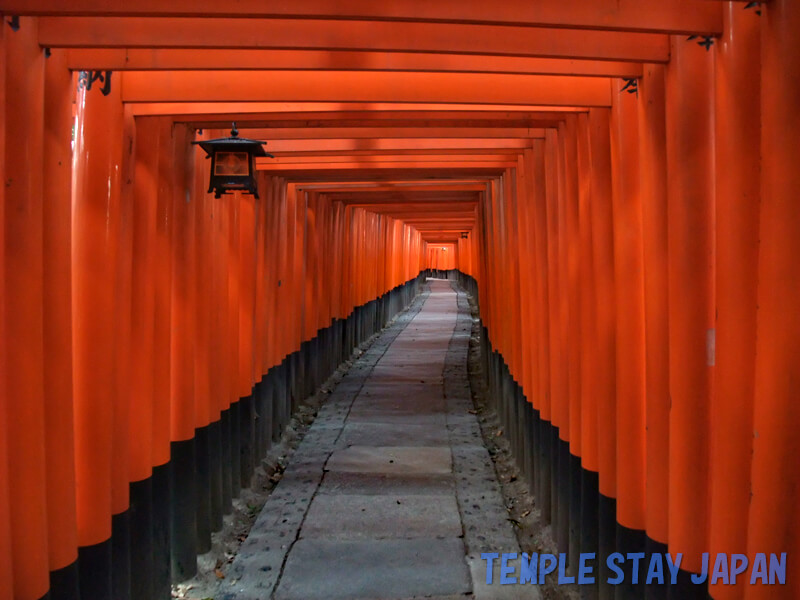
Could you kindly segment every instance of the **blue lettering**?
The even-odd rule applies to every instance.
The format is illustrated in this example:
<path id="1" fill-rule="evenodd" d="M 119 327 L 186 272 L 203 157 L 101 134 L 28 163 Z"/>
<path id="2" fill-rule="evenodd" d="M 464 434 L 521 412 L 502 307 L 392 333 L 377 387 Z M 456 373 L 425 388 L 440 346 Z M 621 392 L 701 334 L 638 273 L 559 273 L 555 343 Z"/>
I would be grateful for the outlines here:
<path id="1" fill-rule="evenodd" d="M 709 553 L 702 553 L 702 568 L 700 574 L 692 574 L 691 579 L 692 583 L 696 585 L 703 583 L 707 579 L 709 558 Z"/>
<path id="2" fill-rule="evenodd" d="M 628 553 L 627 558 L 632 561 L 632 577 L 631 584 L 638 584 L 639 578 L 639 561 L 645 557 L 645 553 Z"/>
<path id="3" fill-rule="evenodd" d="M 537 570 L 538 554 L 534 553 L 529 557 L 527 553 L 522 553 L 521 557 L 521 561 L 519 583 L 522 584 L 529 583 L 536 584 Z"/>
<path id="4" fill-rule="evenodd" d="M 596 553 L 580 553 L 580 561 L 578 577 L 578 585 L 595 584 L 595 578 L 591 575 L 593 571 L 593 565 L 586 565 L 586 560 L 592 560 L 593 562 L 596 557 Z"/>
<path id="5" fill-rule="evenodd" d="M 750 584 L 754 585 L 757 577 L 759 578 L 763 584 L 767 584 L 768 580 L 767 572 L 766 557 L 764 553 L 757 553 L 753 565 L 753 571 L 752 569 Z"/>
<path id="6" fill-rule="evenodd" d="M 514 584 L 517 582 L 516 577 L 510 577 L 515 571 L 515 566 L 509 565 L 507 561 L 517 559 L 517 553 L 503 553 L 501 561 L 501 573 L 500 585 Z"/>
<path id="7" fill-rule="evenodd" d="M 745 572 L 749 564 L 747 556 L 743 554 L 732 554 L 730 568 L 730 584 L 735 586 L 737 575 Z"/>
<path id="8" fill-rule="evenodd" d="M 715 585 L 720 578 L 725 586 L 729 584 L 728 570 L 727 555 L 724 553 L 719 553 L 716 557 L 713 573 L 710 580 L 710 584 Z"/>
<path id="9" fill-rule="evenodd" d="M 610 578 L 606 582 L 612 585 L 617 585 L 624 581 L 624 575 L 622 570 L 617 566 L 616 562 L 624 562 L 625 558 L 621 553 L 616 552 L 608 556 L 607 565 L 616 575 L 616 577 Z"/>
<path id="10" fill-rule="evenodd" d="M 655 577 L 659 585 L 664 583 L 663 564 L 663 559 L 661 553 L 653 553 L 651 557 L 646 580 L 646 584 L 650 585 Z"/>
<path id="11" fill-rule="evenodd" d="M 542 585 L 545 583 L 545 576 L 555 571 L 556 566 L 558 561 L 555 555 L 551 554 L 540 554 L 539 561 L 539 584 Z"/>
<path id="12" fill-rule="evenodd" d="M 561 553 L 559 557 L 558 585 L 569 584 L 573 584 L 575 581 L 575 577 L 566 575 L 567 558 L 567 554 Z"/>
<path id="13" fill-rule="evenodd" d="M 670 582 L 673 586 L 677 584 L 677 579 L 679 570 L 682 560 L 682 553 L 678 553 L 676 556 L 676 560 L 674 563 L 670 553 L 666 554 L 667 561 L 667 565 L 670 572 Z"/>
<path id="14" fill-rule="evenodd" d="M 780 556 L 780 560 L 779 562 L 776 554 L 770 554 L 769 581 L 770 585 L 774 585 L 777 577 L 779 585 L 785 585 L 786 569 L 786 553 L 782 553 Z"/>
<path id="15" fill-rule="evenodd" d="M 493 581 L 493 561 L 499 557 L 499 553 L 482 553 L 480 558 L 487 561 L 486 579 L 485 583 L 488 585 L 491 585 Z"/>

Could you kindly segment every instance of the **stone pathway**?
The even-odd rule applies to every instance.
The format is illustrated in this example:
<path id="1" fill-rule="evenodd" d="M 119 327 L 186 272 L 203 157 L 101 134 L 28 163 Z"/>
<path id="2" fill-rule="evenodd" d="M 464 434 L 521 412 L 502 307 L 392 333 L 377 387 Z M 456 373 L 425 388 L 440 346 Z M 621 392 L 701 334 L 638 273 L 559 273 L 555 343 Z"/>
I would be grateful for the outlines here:
<path id="1" fill-rule="evenodd" d="M 490 457 L 484 446 L 472 407 L 467 372 L 467 353 L 472 321 L 465 296 L 445 281 L 432 280 L 429 289 L 383 333 L 357 361 L 324 404 L 229 570 L 227 590 L 218 600 L 314 600 L 444 598 L 540 598 L 537 587 L 499 586 L 499 567 L 492 586 L 485 586 L 485 561 L 480 559 L 480 552 L 520 552 L 505 509 Z"/>

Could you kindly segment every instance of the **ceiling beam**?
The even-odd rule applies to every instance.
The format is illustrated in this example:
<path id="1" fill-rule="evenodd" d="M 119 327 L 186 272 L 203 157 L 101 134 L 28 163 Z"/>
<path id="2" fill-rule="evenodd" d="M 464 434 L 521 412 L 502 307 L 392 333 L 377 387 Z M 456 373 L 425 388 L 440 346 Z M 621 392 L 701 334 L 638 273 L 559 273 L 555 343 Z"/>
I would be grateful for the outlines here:
<path id="1" fill-rule="evenodd" d="M 667 62 L 669 58 L 669 37 L 663 34 L 565 29 L 532 29 L 527 27 L 375 21 L 343 21 L 339 20 L 164 18 L 43 17 L 39 24 L 39 41 L 41 46 L 53 48 L 100 48 L 285 49 L 348 50 L 450 53 L 645 62 Z"/>
<path id="2" fill-rule="evenodd" d="M 498 127 L 408 127 L 376 126 L 371 122 L 362 127 L 313 127 L 300 125 L 296 127 L 249 128 L 238 125 L 241 136 L 273 142 L 279 140 L 288 141 L 305 140 L 317 142 L 321 140 L 346 140 L 354 142 L 358 140 L 421 139 L 487 139 L 544 138 L 545 128 Z"/>
<path id="3" fill-rule="evenodd" d="M 136 0 L 15 0 L 3 0 L 4 11 L 8 14 L 51 15 L 135 16 L 164 17 L 180 16 L 189 17 L 289 17 L 426 21 L 452 23 L 486 23 L 548 27 L 600 28 L 623 31 L 648 31 L 678 33 L 715 34 L 722 31 L 722 16 L 717 3 L 700 0 L 542 0 L 504 0 L 500 2 L 465 2 L 461 0 L 419 0 L 380 2 L 373 0 L 293 0 L 289 2 L 265 2 L 261 0 L 238 0 L 234 2 L 219 2 L 215 0 Z"/>
<path id="4" fill-rule="evenodd" d="M 591 106 L 611 106 L 611 87 L 608 78 L 528 75 L 434 73 L 358 72 L 318 72 L 312 77 L 295 72 L 279 71 L 254 71 L 232 72 L 208 71 L 185 71 L 181 72 L 122 72 L 122 97 L 124 102 L 176 102 L 285 101 L 312 100 L 326 102 L 388 102 L 481 104 Z"/>
<path id="5" fill-rule="evenodd" d="M 453 54 L 323 50 L 241 50 L 108 48 L 81 49 L 66 49 L 68 67 L 72 70 L 261 70 L 312 70 L 465 72 L 505 73 L 512 74 L 548 74 L 636 78 L 642 75 L 642 64 L 628 62 Z"/>

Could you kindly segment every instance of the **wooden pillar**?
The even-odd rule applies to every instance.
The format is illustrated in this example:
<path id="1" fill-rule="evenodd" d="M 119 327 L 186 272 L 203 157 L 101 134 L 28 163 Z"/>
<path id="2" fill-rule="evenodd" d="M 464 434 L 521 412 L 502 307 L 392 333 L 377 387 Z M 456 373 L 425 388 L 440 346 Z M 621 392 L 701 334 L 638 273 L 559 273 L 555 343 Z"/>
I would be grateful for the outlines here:
<path id="1" fill-rule="evenodd" d="M 724 2 L 723 6 L 724 28 L 719 42 L 715 70 L 716 248 L 716 365 L 710 457 L 712 466 L 710 485 L 711 501 L 709 551 L 713 553 L 747 553 L 747 526 L 750 498 L 757 303 L 760 194 L 760 120 L 756 117 L 760 110 L 760 89 L 751 83 L 760 79 L 760 16 L 732 2 Z M 745 577 L 739 576 L 736 585 L 711 585 L 711 594 L 717 599 L 740 600 L 744 597 Z"/>
<path id="2" fill-rule="evenodd" d="M 78 535 L 80 546 L 80 573 L 82 598 L 111 599 L 111 559 L 112 473 L 115 449 L 114 402 L 109 401 L 114 395 L 116 309 L 115 294 L 120 227 L 120 182 L 122 163 L 123 116 L 119 81 L 112 79 L 108 96 L 101 92 L 102 81 L 95 81 L 90 89 L 79 83 L 73 170 L 73 228 L 72 237 L 75 421 Z"/>
<path id="3" fill-rule="evenodd" d="M 8 487 L 11 521 L 11 561 L 14 585 L 12 597 L 19 600 L 35 600 L 47 594 L 49 583 L 49 570 L 46 486 L 45 398 L 42 374 L 44 370 L 43 283 L 43 170 L 44 57 L 37 40 L 37 19 L 21 17 L 18 32 L 5 27 L 4 35 L 5 73 L 4 151 L 5 155 L 4 202 L 4 258 L 3 273 L 5 289 L 11 292 L 4 295 L 4 318 L 5 387 L 2 391 L 6 405 L 8 460 Z"/>
<path id="4" fill-rule="evenodd" d="M 73 119 L 72 108 L 75 93 L 72 74 L 67 68 L 65 50 L 54 50 L 45 63 L 44 171 L 43 175 L 44 193 L 44 350 L 47 367 L 44 371 L 45 409 L 47 437 L 47 481 L 49 545 L 52 598 L 78 598 L 77 537 L 75 490 L 74 437 L 73 402 L 71 237 L 72 223 L 71 189 L 72 181 L 71 147 Z"/>
<path id="5" fill-rule="evenodd" d="M 800 72 L 800 47 L 797 42 L 797 33 L 800 29 L 800 5 L 792 0 L 776 0 L 762 7 L 761 144 L 762 167 L 758 306 L 753 441 L 752 492 L 748 538 L 748 552 L 787 553 L 787 586 L 750 586 L 746 594 L 747 599 L 785 598 L 800 595 L 800 496 L 797 483 L 797 458 L 800 454 L 800 440 L 795 427 L 800 420 L 800 404 L 797 400 L 797 358 L 800 354 L 800 316 L 798 312 L 800 268 L 797 258 L 800 247 L 800 206 L 797 201 L 797 191 L 800 187 L 800 172 L 797 168 L 797 141 L 800 134 L 800 88 L 797 77 L 787 75 Z"/>
<path id="6" fill-rule="evenodd" d="M 669 176 L 668 231 L 669 337 L 669 377 L 671 402 L 669 456 L 669 550 L 684 553 L 681 584 L 670 588 L 670 597 L 693 598 L 705 594 L 705 590 L 688 582 L 687 572 L 700 572 L 701 555 L 707 548 L 709 469 L 708 445 L 712 373 L 714 362 L 713 285 L 713 240 L 714 222 L 713 199 L 713 61 L 715 52 L 678 36 L 672 38 L 672 56 L 667 75 L 667 165 Z"/>
<path id="7" fill-rule="evenodd" d="M 668 537 L 669 391 L 668 295 L 667 272 L 667 194 L 665 84 L 665 68 L 661 65 L 648 64 L 643 66 L 643 76 L 639 82 L 640 191 L 642 202 L 644 281 L 646 388 L 646 529 L 650 551 L 665 552 Z M 656 598 L 660 590 L 648 586 L 647 599 Z"/>

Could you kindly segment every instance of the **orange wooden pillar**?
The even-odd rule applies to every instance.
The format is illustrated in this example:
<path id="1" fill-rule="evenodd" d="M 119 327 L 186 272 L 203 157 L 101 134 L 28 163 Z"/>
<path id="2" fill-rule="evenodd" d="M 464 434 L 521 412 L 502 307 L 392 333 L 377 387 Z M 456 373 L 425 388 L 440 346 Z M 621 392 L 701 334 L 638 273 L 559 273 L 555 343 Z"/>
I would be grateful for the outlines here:
<path id="1" fill-rule="evenodd" d="M 537 297 L 537 310 L 533 317 L 536 321 L 536 355 L 538 378 L 535 384 L 536 410 L 534 430 L 536 459 L 535 486 L 534 493 L 543 510 L 549 495 L 549 475 L 550 469 L 546 444 L 549 433 L 551 387 L 549 298 L 548 239 L 548 194 L 552 192 L 545 159 L 546 143 L 543 139 L 533 140 L 530 175 L 533 179 L 532 213 L 535 235 L 535 265 L 536 279 L 534 292 Z"/>
<path id="2" fill-rule="evenodd" d="M 136 131 L 132 227 L 134 261 L 131 276 L 131 321 L 137 325 L 131 329 L 130 359 L 131 378 L 129 401 L 129 465 L 131 520 L 131 571 L 137 575 L 131 580 L 131 594 L 133 598 L 153 596 L 153 504 L 152 475 L 154 391 L 155 362 L 154 357 L 156 265 L 156 214 L 157 210 L 159 138 L 158 121 L 153 118 L 142 118 L 135 121 Z"/>
<path id="3" fill-rule="evenodd" d="M 132 371 L 130 365 L 132 290 L 133 234 L 133 180 L 135 164 L 134 147 L 135 136 L 133 114 L 128 110 L 123 112 L 121 139 L 121 166 L 118 178 L 120 201 L 118 233 L 116 243 L 114 293 L 114 309 L 116 314 L 113 344 L 112 396 L 115 400 L 113 408 L 112 487 L 112 593 L 115 600 L 129 600 L 131 592 L 130 500 L 129 455 L 129 420 Z"/>
<path id="4" fill-rule="evenodd" d="M 712 468 L 710 474 L 711 497 L 709 547 L 712 557 L 718 553 L 746 553 L 748 511 L 750 503 L 750 466 L 752 458 L 753 398 L 755 367 L 760 195 L 760 121 L 753 117 L 760 112 L 760 89 L 751 83 L 760 79 L 760 17 L 751 11 L 744 11 L 735 3 L 726 1 L 723 5 L 724 31 L 719 43 L 715 68 L 716 254 L 716 365 L 710 457 Z M 740 575 L 736 585 L 711 585 L 712 596 L 719 599 L 738 600 L 744 597 L 745 577 Z"/>
<path id="5" fill-rule="evenodd" d="M 10 505 L 9 501 L 10 485 L 8 467 L 8 414 L 6 390 L 6 345 L 0 342 L 0 556 L 12 556 L 12 539 Z M 0 276 L 0 340 L 5 340 L 5 270 L 4 225 L 0 230 L 0 268 L 4 269 Z M 5 115 L 6 63 L 6 46 L 5 42 L 6 28 L 0 28 L 0 113 Z M 13 597 L 13 565 L 11 559 L 0 563 L 0 596 Z M 0 121 L 0 180 L 5 181 L 5 133 L 6 129 L 5 116 Z M 4 223 L 5 201 L 5 186 L 0 186 L 0 222 Z"/>
<path id="6" fill-rule="evenodd" d="M 42 176 L 43 142 L 44 57 L 37 43 L 37 20 L 21 18 L 19 31 L 6 30 L 4 43 L 5 73 L 4 151 L 5 156 L 4 247 L 5 257 L 3 271 L 5 289 L 9 291 L 4 297 L 4 320 L 5 386 L 8 456 L 8 476 L 11 523 L 11 552 L 9 558 L 13 572 L 14 590 L 11 596 L 20 600 L 39 599 L 48 592 L 49 569 L 46 489 L 45 401 L 42 374 L 45 368 L 43 338 L 43 197 Z"/>
<path id="7" fill-rule="evenodd" d="M 797 401 L 797 358 L 800 353 L 800 316 L 798 312 L 800 272 L 797 257 L 800 250 L 800 208 L 797 202 L 797 191 L 800 187 L 800 173 L 797 168 L 797 141 L 800 134 L 800 116 L 797 110 L 800 99 L 798 78 L 786 75 L 800 72 L 800 51 L 796 35 L 800 27 L 800 4 L 791 0 L 775 0 L 762 8 L 761 143 L 762 168 L 758 307 L 753 442 L 752 491 L 748 537 L 748 552 L 787 553 L 786 586 L 750 586 L 745 598 L 755 599 L 800 597 L 800 524 L 797 458 L 800 454 L 800 438 L 796 431 L 800 416 L 800 405 Z"/>
<path id="8" fill-rule="evenodd" d="M 212 261 L 213 233 L 213 195 L 206 193 L 208 179 L 204 167 L 208 162 L 199 149 L 193 147 L 190 156 L 192 163 L 191 177 L 187 184 L 190 194 L 190 200 L 194 213 L 195 233 L 192 251 L 196 261 L 193 280 L 195 302 L 192 326 L 194 342 L 194 397 L 195 419 L 195 454 L 197 469 L 196 523 L 198 555 L 211 550 L 212 512 L 211 508 L 214 491 L 221 493 L 219 485 L 212 489 L 212 470 L 211 425 L 215 418 L 212 409 L 212 345 L 211 330 L 215 314 L 212 308 L 214 289 Z"/>
<path id="9" fill-rule="evenodd" d="M 548 129 L 546 133 L 545 146 L 545 166 L 547 178 L 546 196 L 547 236 L 548 302 L 550 391 L 542 418 L 551 425 L 544 428 L 542 437 L 543 461 L 546 470 L 542 475 L 542 511 L 545 519 L 553 523 L 557 513 L 557 507 L 553 501 L 556 463 L 557 428 L 562 418 L 565 391 L 564 344 L 560 319 L 560 298 L 562 273 L 559 267 L 559 249 L 561 232 L 558 225 L 558 211 L 561 193 L 561 182 L 558 135 L 556 129 Z"/>
<path id="10" fill-rule="evenodd" d="M 111 563 L 112 469 L 114 465 L 114 405 L 108 398 L 114 394 L 115 354 L 115 292 L 120 222 L 120 185 L 122 154 L 123 119 L 119 82 L 112 81 L 109 95 L 101 93 L 100 82 L 95 81 L 91 90 L 79 84 L 73 170 L 73 310 L 76 467 L 78 531 L 79 536 L 81 593 L 83 598 L 111 598 Z"/>
<path id="11" fill-rule="evenodd" d="M 592 240 L 592 173 L 589 113 L 581 113 L 577 116 L 576 139 L 576 160 L 578 172 L 578 204 L 577 208 L 578 228 L 578 273 L 579 287 L 576 319 L 580 329 L 579 349 L 578 396 L 575 409 L 580 411 L 580 417 L 573 420 L 574 433 L 571 439 L 571 447 L 573 464 L 570 484 L 570 563 L 572 572 L 577 573 L 580 553 L 597 552 L 597 488 L 594 475 L 583 469 L 583 455 L 584 429 L 593 432 L 597 430 L 595 389 L 596 373 L 596 328 L 597 312 Z M 589 452 L 596 452 L 596 437 L 587 436 L 587 440 L 594 446 Z M 592 598 L 596 591 L 596 586 L 587 589 L 587 596 Z"/>
<path id="12" fill-rule="evenodd" d="M 195 211 L 190 200 L 192 155 L 194 150 L 189 146 L 190 135 L 186 126 L 175 124 L 173 130 L 171 195 L 172 201 L 172 227 L 171 250 L 172 264 L 170 318 L 170 468 L 173 491 L 170 502 L 171 522 L 171 566 L 173 582 L 183 581 L 196 574 L 196 494 L 195 423 L 196 417 L 194 393 L 194 330 L 196 289 L 194 284 L 195 268 L 194 238 L 195 234 Z"/>
<path id="13" fill-rule="evenodd" d="M 713 200 L 713 61 L 715 50 L 709 51 L 681 37 L 672 37 L 672 59 L 667 71 L 667 165 L 669 177 L 668 231 L 669 335 L 669 376 L 671 400 L 669 458 L 669 551 L 684 553 L 681 584 L 670 588 L 671 596 L 686 598 L 700 597 L 706 590 L 688 582 L 687 572 L 700 572 L 701 555 L 707 548 L 709 469 L 708 445 L 712 372 L 714 360 L 713 287 L 713 233 L 714 223 Z"/>
<path id="14" fill-rule="evenodd" d="M 254 338 L 256 243 L 255 199 L 252 195 L 237 194 L 233 200 L 239 203 L 239 336 L 238 390 L 237 388 L 239 420 L 237 424 L 240 432 L 240 470 L 238 474 L 242 488 L 247 488 L 254 468 L 253 452 L 255 439 L 253 394 L 254 378 Z"/>
<path id="15" fill-rule="evenodd" d="M 666 159 L 665 84 L 665 66 L 648 64 L 644 66 L 643 76 L 639 82 L 640 191 L 642 202 L 644 281 L 646 387 L 646 528 L 649 552 L 666 552 L 668 535 L 668 459 L 669 437 L 669 373 L 667 251 L 667 182 Z"/>
<path id="16" fill-rule="evenodd" d="M 615 549 L 616 447 L 616 297 L 613 239 L 614 235 L 609 109 L 590 109 L 589 118 L 590 149 L 592 164 L 592 253 L 596 308 L 596 320 L 595 391 L 593 404 L 585 408 L 584 451 L 584 493 L 583 531 L 592 531 L 593 519 L 597 519 L 597 536 L 598 557 L 608 556 Z M 599 598 L 609 598 L 614 592 L 605 583 L 609 575 L 605 561 L 601 559 L 598 574 Z M 591 489 L 598 489 L 595 505 L 589 495 Z"/>
<path id="17" fill-rule="evenodd" d="M 237 497 L 241 490 L 241 457 L 240 453 L 241 437 L 239 411 L 240 373 L 239 369 L 240 359 L 240 276 L 240 201 L 238 195 L 234 195 L 225 199 L 227 218 L 227 263 L 225 267 L 227 271 L 228 287 L 227 358 L 228 370 L 227 374 L 228 384 L 227 395 L 228 399 L 227 430 L 229 450 L 225 453 L 231 475 L 224 475 L 230 482 L 231 498 Z"/>
<path id="18" fill-rule="evenodd" d="M 617 551 L 625 553 L 643 552 L 645 548 L 645 490 L 646 434 L 644 281 L 642 212 L 639 180 L 638 95 L 621 90 L 622 83 L 612 79 L 611 146 L 612 154 L 615 284 L 617 314 L 616 325 L 616 463 L 617 521 L 616 543 Z M 633 584 L 633 576 L 627 577 L 617 590 L 617 598 L 640 598 L 644 595 L 645 565 L 639 564 L 638 584 Z"/>
<path id="19" fill-rule="evenodd" d="M 171 577 L 171 540 L 170 517 L 171 476 L 170 458 L 171 420 L 171 359 L 172 247 L 174 213 L 172 192 L 173 166 L 173 127 L 169 118 L 158 118 L 157 123 L 157 171 L 155 243 L 153 365 L 152 457 L 153 549 L 153 597 L 166 597 L 170 593 Z"/>
<path id="20" fill-rule="evenodd" d="M 72 352 L 71 251 L 71 134 L 73 122 L 72 108 L 74 97 L 73 77 L 66 64 L 66 52 L 55 50 L 45 62 L 44 172 L 43 176 L 44 196 L 44 348 L 46 368 L 43 373 L 44 382 L 47 455 L 47 478 L 49 547 L 51 578 L 51 590 L 57 597 L 78 598 L 77 536 L 75 489 Z"/>
<path id="21" fill-rule="evenodd" d="M 215 531 L 223 525 L 222 516 L 231 510 L 231 499 L 229 409 L 230 404 L 228 378 L 228 270 L 227 266 L 228 238 L 228 215 L 227 198 L 213 199 L 213 239 L 211 249 L 212 265 L 211 270 L 213 315 L 210 339 L 212 368 L 211 384 L 212 424 L 210 430 L 210 448 L 212 462 L 211 469 L 212 503 L 210 508 Z M 204 176 L 208 175 L 209 167 L 203 169 Z"/>

